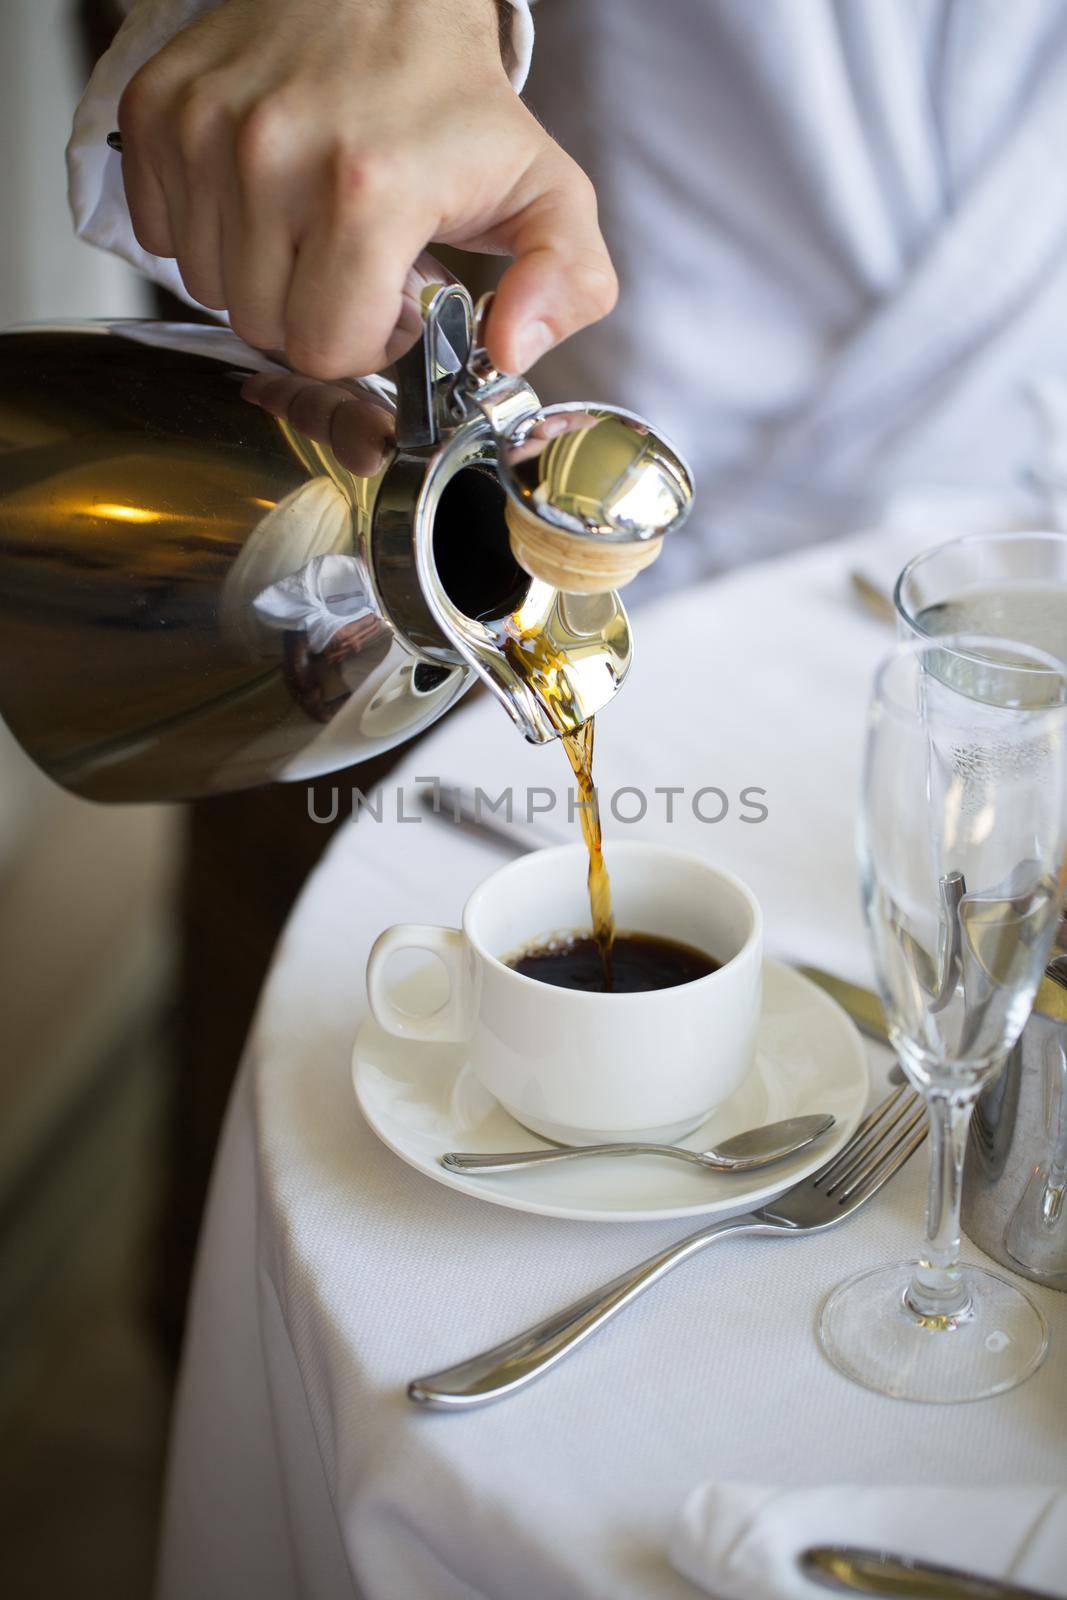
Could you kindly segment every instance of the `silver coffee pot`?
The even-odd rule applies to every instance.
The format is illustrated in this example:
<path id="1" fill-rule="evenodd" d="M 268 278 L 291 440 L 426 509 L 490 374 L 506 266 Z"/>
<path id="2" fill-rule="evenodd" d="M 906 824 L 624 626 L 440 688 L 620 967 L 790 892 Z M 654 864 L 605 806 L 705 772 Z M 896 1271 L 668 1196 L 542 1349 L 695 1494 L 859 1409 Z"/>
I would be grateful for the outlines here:
<path id="1" fill-rule="evenodd" d="M 426 728 L 480 678 L 529 741 L 544 742 L 580 726 L 618 692 L 633 658 L 629 622 L 615 588 L 573 593 L 533 575 L 516 560 L 508 523 L 639 565 L 690 510 L 693 486 L 683 460 L 638 417 L 605 405 L 543 406 L 525 379 L 496 373 L 480 345 L 480 316 L 458 282 L 422 281 L 413 308 L 415 343 L 392 367 L 392 381 L 314 382 L 220 328 L 134 320 L 30 327 L 0 335 L 0 712 L 32 757 L 61 785 L 95 800 L 180 799 L 324 773 L 372 756 Z"/>

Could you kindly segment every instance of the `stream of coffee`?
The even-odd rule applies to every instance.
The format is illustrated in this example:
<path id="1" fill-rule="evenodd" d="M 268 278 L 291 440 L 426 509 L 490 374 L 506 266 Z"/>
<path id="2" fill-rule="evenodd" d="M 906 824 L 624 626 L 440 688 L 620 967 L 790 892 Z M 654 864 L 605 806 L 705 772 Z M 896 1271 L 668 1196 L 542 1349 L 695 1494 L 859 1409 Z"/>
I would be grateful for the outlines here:
<path id="1" fill-rule="evenodd" d="M 591 717 L 575 731 L 563 734 L 561 740 L 578 785 L 581 827 L 588 854 L 588 885 L 593 932 L 602 965 L 604 991 L 609 992 L 613 987 L 612 953 L 615 931 L 610 879 L 603 856 L 601 818 L 593 776 L 594 718 Z"/>
<path id="2" fill-rule="evenodd" d="M 599 629 L 591 626 L 588 617 L 581 632 L 568 623 L 564 601 L 592 608 L 590 598 L 563 596 L 545 626 L 544 618 L 526 624 L 520 610 L 508 619 L 501 641 L 504 656 L 519 681 L 534 694 L 556 727 L 577 783 L 582 833 L 588 852 L 588 885 L 593 935 L 600 956 L 605 993 L 613 989 L 612 951 L 615 933 L 610 880 L 603 856 L 600 810 L 593 777 L 594 717 L 586 714 L 580 695 L 583 665 L 588 656 L 598 660 L 611 652 L 613 635 L 626 630 L 625 615 L 613 607 Z"/>

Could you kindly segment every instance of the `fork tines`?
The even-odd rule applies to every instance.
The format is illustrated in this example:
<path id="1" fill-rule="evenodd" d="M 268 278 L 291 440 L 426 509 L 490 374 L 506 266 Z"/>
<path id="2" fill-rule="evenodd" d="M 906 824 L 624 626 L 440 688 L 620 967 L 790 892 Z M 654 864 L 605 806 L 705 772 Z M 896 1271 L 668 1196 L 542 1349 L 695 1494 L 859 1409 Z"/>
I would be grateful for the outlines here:
<path id="1" fill-rule="evenodd" d="M 868 1115 L 836 1158 L 813 1178 L 813 1188 L 844 1205 L 875 1193 L 921 1145 L 927 1134 L 926 1107 L 920 1095 L 905 1085 L 895 1090 Z"/>

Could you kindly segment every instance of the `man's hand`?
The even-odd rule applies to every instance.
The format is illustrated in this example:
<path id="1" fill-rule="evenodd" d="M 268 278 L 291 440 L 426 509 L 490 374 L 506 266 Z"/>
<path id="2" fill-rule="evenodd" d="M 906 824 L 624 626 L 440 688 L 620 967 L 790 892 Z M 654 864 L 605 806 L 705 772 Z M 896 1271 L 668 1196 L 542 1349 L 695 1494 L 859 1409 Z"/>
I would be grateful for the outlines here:
<path id="1" fill-rule="evenodd" d="M 322 379 L 370 373 L 385 364 L 387 341 L 400 315 L 402 283 L 415 258 L 430 240 L 514 257 L 499 286 L 488 329 L 489 356 L 502 371 L 524 370 L 552 345 L 611 310 L 616 296 L 616 278 L 598 227 L 593 189 L 579 167 L 552 141 L 511 88 L 500 58 L 496 0 L 228 0 L 178 36 L 134 76 L 120 102 L 124 180 L 136 237 L 151 254 L 176 257 L 189 294 L 207 306 L 228 311 L 235 330 L 255 347 L 284 349 L 296 369 Z"/>

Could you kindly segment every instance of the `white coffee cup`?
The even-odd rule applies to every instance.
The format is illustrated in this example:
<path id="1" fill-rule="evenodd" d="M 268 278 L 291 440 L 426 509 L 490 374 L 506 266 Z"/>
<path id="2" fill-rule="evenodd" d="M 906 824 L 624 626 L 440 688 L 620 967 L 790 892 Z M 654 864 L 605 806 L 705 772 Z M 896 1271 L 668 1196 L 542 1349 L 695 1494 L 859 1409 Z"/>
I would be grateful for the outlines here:
<path id="1" fill-rule="evenodd" d="M 606 849 L 618 930 L 669 937 L 696 947 L 722 963 L 715 972 L 687 984 L 645 993 L 601 994 L 563 989 L 513 971 L 505 962 L 537 940 L 589 926 L 585 849 L 580 843 L 538 851 L 506 865 L 483 882 L 467 900 L 460 929 L 414 924 L 395 925 L 379 936 L 368 959 L 367 980 L 371 1011 L 383 1030 L 411 1041 L 464 1043 L 474 1074 L 520 1124 L 556 1142 L 577 1143 L 622 1138 L 678 1139 L 737 1089 L 751 1066 L 760 1006 L 762 915 L 754 896 L 736 877 L 687 852 L 648 843 L 619 842 Z M 450 988 L 445 1004 L 428 1016 L 403 1011 L 390 996 L 386 970 L 394 952 L 413 948 L 431 951 L 447 969 Z"/>

